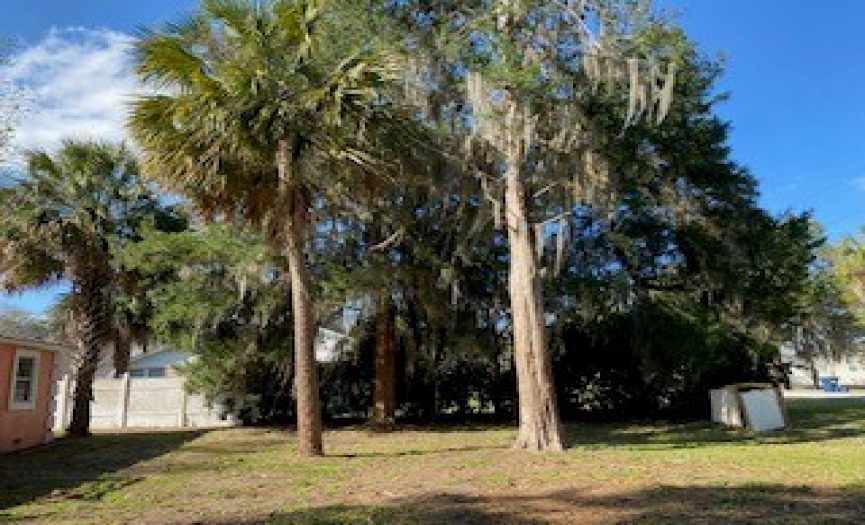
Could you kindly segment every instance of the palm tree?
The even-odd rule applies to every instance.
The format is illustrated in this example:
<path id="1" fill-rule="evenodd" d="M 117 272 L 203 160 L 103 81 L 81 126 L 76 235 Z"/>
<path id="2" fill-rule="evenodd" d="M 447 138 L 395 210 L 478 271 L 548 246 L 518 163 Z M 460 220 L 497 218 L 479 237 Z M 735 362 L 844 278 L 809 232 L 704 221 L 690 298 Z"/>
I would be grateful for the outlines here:
<path id="1" fill-rule="evenodd" d="M 111 254 L 111 245 L 130 236 L 134 225 L 131 220 L 157 204 L 156 197 L 140 182 L 136 160 L 129 150 L 121 145 L 84 141 L 66 141 L 55 155 L 41 150 L 28 153 L 27 175 L 0 191 L 0 204 L 6 211 L 0 218 L 0 235 L 5 241 L 0 252 L 0 282 L 9 291 L 29 289 L 66 279 L 71 283 L 69 306 L 79 361 L 69 435 L 82 436 L 89 432 L 92 385 L 101 350 L 110 340 L 112 324 L 111 290 L 115 283 Z"/>
<path id="2" fill-rule="evenodd" d="M 134 102 L 129 127 L 144 151 L 144 173 L 171 190 L 184 194 L 207 215 L 239 219 L 265 230 L 272 244 L 286 255 L 291 284 L 298 424 L 299 451 L 305 455 L 322 455 L 320 404 L 314 346 L 313 282 L 309 268 L 307 242 L 312 232 L 312 206 L 365 182 L 371 174 L 371 157 L 359 146 L 385 117 L 382 90 L 396 77 L 394 61 L 367 41 L 374 32 L 343 29 L 364 19 L 363 2 L 312 0 L 265 2 L 249 0 L 205 0 L 199 13 L 183 23 L 143 34 L 137 44 L 137 70 L 140 77 L 162 88 L 162 94 L 144 97 Z"/>

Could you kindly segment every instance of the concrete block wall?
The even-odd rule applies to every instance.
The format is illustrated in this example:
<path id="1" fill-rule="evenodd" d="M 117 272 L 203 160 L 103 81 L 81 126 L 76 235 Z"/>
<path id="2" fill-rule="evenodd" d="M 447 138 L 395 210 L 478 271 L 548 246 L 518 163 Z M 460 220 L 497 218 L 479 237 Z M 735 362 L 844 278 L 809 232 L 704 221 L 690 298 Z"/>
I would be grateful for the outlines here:
<path id="1" fill-rule="evenodd" d="M 94 398 L 91 404 L 91 429 L 129 428 L 182 428 L 234 426 L 238 424 L 236 417 L 228 412 L 223 404 L 216 402 L 209 405 L 203 395 L 187 393 L 183 387 L 185 380 L 181 377 L 159 378 L 141 378 L 131 379 L 128 374 L 116 379 L 98 379 L 94 381 L 93 390 Z M 73 385 L 67 376 L 58 385 L 54 428 L 64 428 L 68 425 L 71 415 Z"/>

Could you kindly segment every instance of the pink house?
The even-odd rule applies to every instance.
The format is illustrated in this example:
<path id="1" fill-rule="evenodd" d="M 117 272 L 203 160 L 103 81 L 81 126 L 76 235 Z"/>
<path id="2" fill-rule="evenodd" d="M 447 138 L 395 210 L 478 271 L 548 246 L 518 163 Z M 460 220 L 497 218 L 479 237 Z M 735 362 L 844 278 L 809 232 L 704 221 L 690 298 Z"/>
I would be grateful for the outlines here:
<path id="1" fill-rule="evenodd" d="M 41 342 L 0 337 L 0 454 L 44 444 L 52 439 L 53 395 L 55 380 L 55 369 L 65 348 L 61 346 Z"/>

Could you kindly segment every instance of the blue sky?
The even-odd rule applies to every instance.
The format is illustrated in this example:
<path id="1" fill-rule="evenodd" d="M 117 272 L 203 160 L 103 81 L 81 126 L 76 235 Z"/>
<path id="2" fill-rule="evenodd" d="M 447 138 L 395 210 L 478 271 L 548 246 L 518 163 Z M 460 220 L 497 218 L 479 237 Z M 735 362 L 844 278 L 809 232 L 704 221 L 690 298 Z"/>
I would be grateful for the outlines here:
<path id="1" fill-rule="evenodd" d="M 656 0 L 656 6 L 677 12 L 679 21 L 707 55 L 724 54 L 727 70 L 718 88 L 730 92 L 733 98 L 719 107 L 719 113 L 733 124 L 731 143 L 734 159 L 749 167 L 760 182 L 762 204 L 773 212 L 813 210 L 833 239 L 859 230 L 865 220 L 865 0 L 836 0 L 820 3 L 784 0 Z M 4 2 L 0 35 L 18 40 L 19 64 L 17 78 L 36 87 L 37 106 L 18 130 L 21 146 L 48 145 L 62 136 L 76 133 L 121 139 L 122 103 L 136 87 L 123 60 L 130 36 L 137 29 L 173 21 L 192 10 L 198 2 L 187 0 L 31 0 Z M 37 312 L 45 308 L 62 288 L 16 296 L 0 296 L 0 308 L 14 306 Z"/>
<path id="2" fill-rule="evenodd" d="M 858 0 L 834 0 L 822 3 L 782 0 L 750 0 L 698 1 L 677 0 L 666 3 L 679 9 L 686 31 L 708 53 L 724 52 L 727 70 L 719 86 L 733 95 L 730 101 L 719 107 L 719 113 L 733 124 L 731 143 L 735 159 L 748 167 L 759 180 L 763 205 L 775 212 L 813 210 L 832 238 L 855 232 L 865 223 L 865 69 L 865 2 Z"/>

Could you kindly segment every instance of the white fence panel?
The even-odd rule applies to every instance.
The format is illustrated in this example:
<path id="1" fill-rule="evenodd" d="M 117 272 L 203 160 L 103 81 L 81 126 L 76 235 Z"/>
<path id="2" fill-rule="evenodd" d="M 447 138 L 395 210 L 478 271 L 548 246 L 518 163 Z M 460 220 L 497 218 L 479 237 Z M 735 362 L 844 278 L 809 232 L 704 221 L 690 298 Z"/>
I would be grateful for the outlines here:
<path id="1" fill-rule="evenodd" d="M 97 429 L 118 428 L 169 428 L 192 427 L 221 427 L 238 425 L 237 418 L 226 409 L 223 403 L 217 401 L 209 405 L 203 396 L 196 394 L 189 394 L 183 389 L 184 377 L 162 378 L 140 378 L 130 379 L 128 375 L 117 379 L 98 379 L 94 381 L 91 408 L 91 428 Z M 55 427 L 62 428 L 68 424 L 73 388 L 66 379 L 58 384 L 55 420 Z M 65 400 L 61 397 L 65 391 Z"/>

